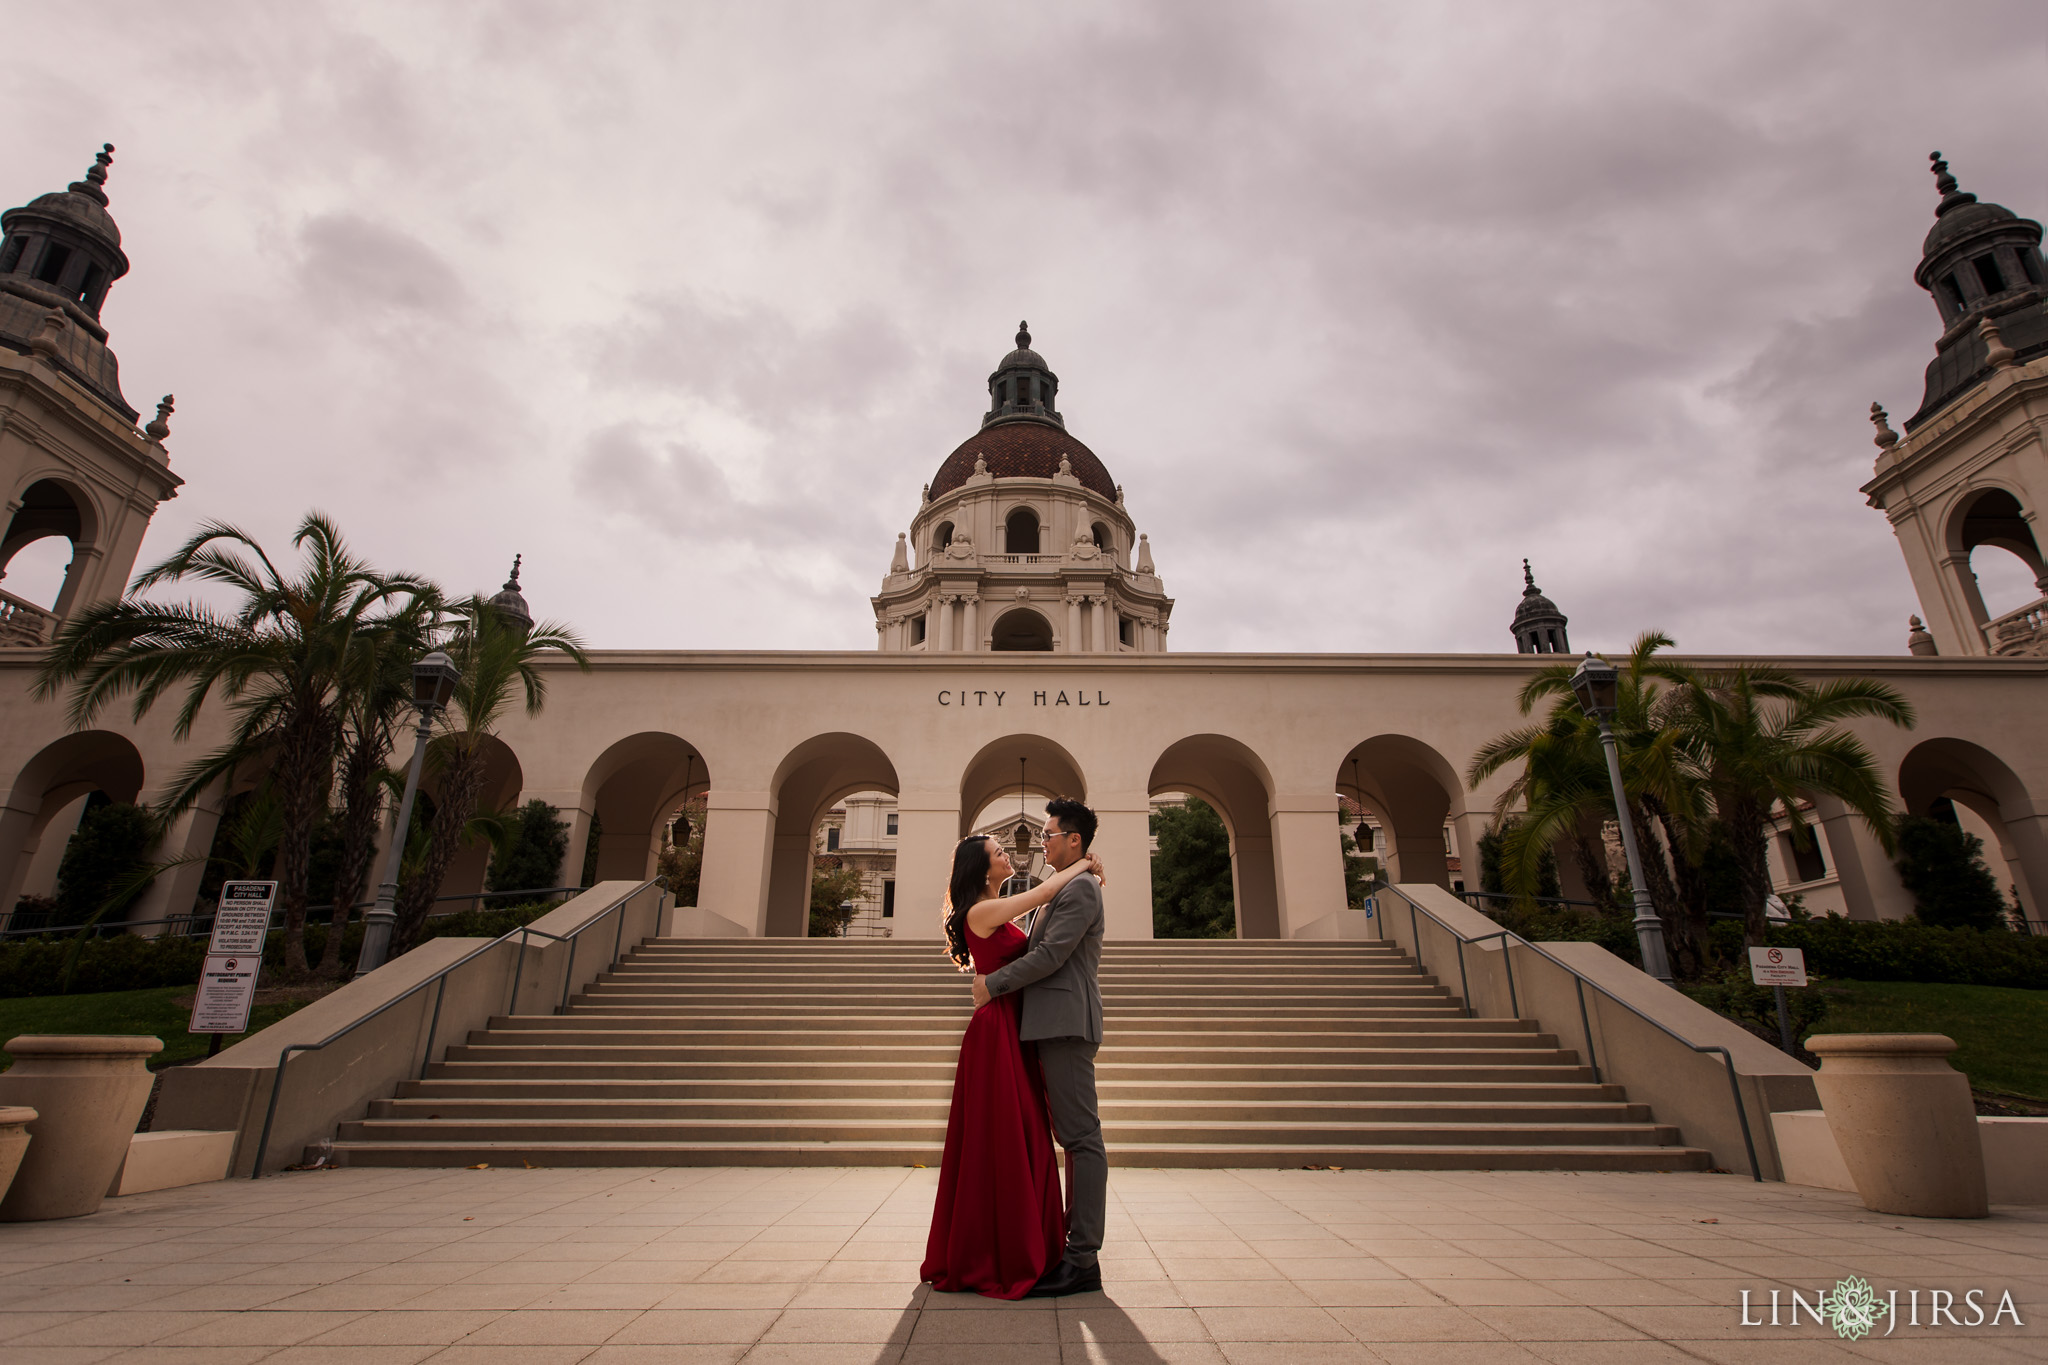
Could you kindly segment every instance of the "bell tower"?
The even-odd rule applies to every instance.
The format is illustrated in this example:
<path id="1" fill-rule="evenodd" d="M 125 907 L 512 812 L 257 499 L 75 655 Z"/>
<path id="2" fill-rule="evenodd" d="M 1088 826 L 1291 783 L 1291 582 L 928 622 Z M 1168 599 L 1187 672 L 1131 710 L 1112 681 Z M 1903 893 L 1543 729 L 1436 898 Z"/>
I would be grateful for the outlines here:
<path id="1" fill-rule="evenodd" d="M 1909 643 L 1913 654 L 2048 656 L 2048 562 L 2043 561 L 2040 516 L 2048 500 L 2048 271 L 2041 256 L 2042 225 L 1962 190 L 1939 151 L 1930 157 L 1940 199 L 1914 280 L 1932 296 L 1942 325 L 1919 407 L 1897 433 L 1879 403 L 1870 408 L 1879 453 L 1873 478 L 1861 491 L 1891 522 L 1919 598 L 1925 631 L 1915 624 Z M 2018 556 L 2035 579 L 2036 600 L 1994 617 L 1987 609 L 1971 566 L 1972 551 L 1989 545 Z"/>
<path id="2" fill-rule="evenodd" d="M 37 647 L 49 641 L 57 624 L 80 607 L 122 594 L 155 507 L 174 495 L 182 480 L 171 472 L 165 446 L 173 400 L 166 394 L 145 430 L 136 429 L 138 414 L 125 398 L 101 313 L 111 287 L 129 268 L 105 189 L 114 148 L 107 144 L 80 181 L 0 214 L 0 497 L 0 578 L 23 547 L 50 536 L 69 539 L 73 555 L 54 603 L 34 603 L 0 589 L 0 647 Z"/>

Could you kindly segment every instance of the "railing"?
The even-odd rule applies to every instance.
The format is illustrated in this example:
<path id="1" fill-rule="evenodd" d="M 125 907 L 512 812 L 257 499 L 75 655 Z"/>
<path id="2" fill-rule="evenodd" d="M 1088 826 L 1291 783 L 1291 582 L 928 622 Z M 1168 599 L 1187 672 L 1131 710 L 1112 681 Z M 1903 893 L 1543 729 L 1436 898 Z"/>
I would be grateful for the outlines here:
<path id="1" fill-rule="evenodd" d="M 1019 565 L 1056 565 L 1064 561 L 1064 556 L 1059 554 L 983 554 L 978 557 L 984 563 Z"/>
<path id="2" fill-rule="evenodd" d="M 13 921 L 21 911 L 7 917 L 8 928 L 0 929 L 0 941 L 16 937 L 69 934 L 92 929 L 105 936 L 149 926 L 174 926 L 164 936 L 197 936 L 210 931 L 214 915 L 194 914 L 149 920 L 102 921 L 98 924 L 13 928 Z M 579 893 L 587 887 L 557 887 L 495 892 L 467 893 L 436 897 L 432 905 L 456 901 L 476 902 L 493 899 L 534 898 Z M 284 910 L 273 909 L 268 931 L 282 928 Z M 316 912 L 332 912 L 332 904 L 307 907 L 308 923 L 319 923 L 310 918 Z M 429 913 L 428 919 L 444 918 L 468 911 L 457 910 Z M 351 911 L 373 908 L 375 900 L 356 902 Z"/>
<path id="3" fill-rule="evenodd" d="M 449 976 L 458 969 L 518 936 L 518 958 L 506 1012 L 515 1014 L 526 949 L 532 936 L 571 946 L 564 970 L 562 994 L 555 1013 L 566 1011 L 572 982 L 576 947 L 579 936 L 609 916 L 618 913 L 619 919 L 611 962 L 615 967 L 622 952 L 626 906 L 646 891 L 659 887 L 658 879 L 648 879 L 567 935 L 557 935 L 522 925 L 477 948 L 382 1005 L 315 1043 L 290 1044 L 280 1052 L 266 1114 L 252 1165 L 251 1179 L 260 1178 L 280 1100 L 287 1062 L 294 1053 L 320 1051 L 431 986 L 438 987 L 420 1064 L 420 1079 L 424 1079 L 431 1064 L 433 1045 Z"/>
<path id="4" fill-rule="evenodd" d="M 1754 1181 L 1762 1182 L 1761 1171 L 1732 1056 L 1725 1046 L 1697 1044 L 1582 974 L 1577 969 L 1510 929 L 1468 938 L 1390 883 L 1376 882 L 1368 890 L 1376 897 L 1382 891 L 1391 893 L 1407 904 L 1411 914 L 1411 935 L 1418 970 L 1426 973 L 1417 915 L 1426 916 L 1456 943 L 1463 1004 L 1468 1018 L 1472 1016 L 1464 948 L 1469 943 L 1481 943 L 1497 938 L 1503 940 L 1502 955 L 1514 1018 L 1520 1019 L 1510 946 L 1520 945 L 1567 972 L 1574 980 L 1588 1062 L 1598 1084 L 1602 1075 L 1594 1046 L 1585 992 L 1588 985 L 1610 1000 L 1696 1053 L 1719 1053 L 1722 1057 Z"/>
<path id="5" fill-rule="evenodd" d="M 51 639 L 58 618 L 52 612 L 0 589 L 0 647 L 41 647 Z"/>
<path id="6" fill-rule="evenodd" d="M 1986 643 L 1993 654 L 2004 656 L 2033 656 L 2048 654 L 2048 597 L 2044 597 L 2028 605 L 1987 622 L 1983 628 Z"/>

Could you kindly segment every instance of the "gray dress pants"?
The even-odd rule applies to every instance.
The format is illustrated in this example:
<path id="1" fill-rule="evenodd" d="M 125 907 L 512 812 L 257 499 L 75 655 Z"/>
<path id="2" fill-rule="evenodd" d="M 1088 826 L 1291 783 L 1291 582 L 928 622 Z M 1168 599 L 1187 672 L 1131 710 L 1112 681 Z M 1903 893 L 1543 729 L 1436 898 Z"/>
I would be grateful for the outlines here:
<path id="1" fill-rule="evenodd" d="M 1095 1076 L 1096 1044 L 1074 1037 L 1037 1040 L 1035 1045 L 1045 1081 L 1053 1132 L 1067 1155 L 1069 1210 L 1065 1260 L 1081 1268 L 1095 1267 L 1105 1230 L 1107 1163 L 1098 1110 Z"/>

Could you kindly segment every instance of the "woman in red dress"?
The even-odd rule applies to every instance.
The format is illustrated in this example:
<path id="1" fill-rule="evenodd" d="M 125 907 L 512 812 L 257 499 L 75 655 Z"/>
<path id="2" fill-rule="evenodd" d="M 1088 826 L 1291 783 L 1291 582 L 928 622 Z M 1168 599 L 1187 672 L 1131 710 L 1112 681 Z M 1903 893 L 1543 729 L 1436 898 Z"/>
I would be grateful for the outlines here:
<path id="1" fill-rule="evenodd" d="M 1059 1171 L 1036 1052 L 1024 1048 L 1019 1037 L 1020 994 L 1002 995 L 974 1012 L 960 1048 L 936 1203 L 921 1278 L 944 1292 L 975 1292 L 1000 1299 L 1020 1299 L 1064 1253 L 1066 1226 Z M 1022 894 L 1003 898 L 996 893 L 1013 868 L 997 840 L 970 836 L 956 848 L 944 922 L 949 955 L 962 970 L 988 975 L 1025 952 L 1028 937 L 1010 921 L 1048 902 L 1074 875 L 1102 873 L 1099 860 L 1084 858 Z"/>

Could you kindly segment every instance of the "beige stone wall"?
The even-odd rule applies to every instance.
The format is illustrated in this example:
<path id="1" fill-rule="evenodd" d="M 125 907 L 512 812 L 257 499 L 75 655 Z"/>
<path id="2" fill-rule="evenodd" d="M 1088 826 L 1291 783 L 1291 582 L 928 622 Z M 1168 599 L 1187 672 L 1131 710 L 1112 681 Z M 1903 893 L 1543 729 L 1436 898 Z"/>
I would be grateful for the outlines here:
<path id="1" fill-rule="evenodd" d="M 896 935 L 932 936 L 952 846 L 991 799 L 1015 789 L 1022 756 L 1034 791 L 1082 796 L 1101 814 L 1098 847 L 1116 873 L 1106 895 L 1110 934 L 1124 939 L 1150 936 L 1148 815 L 1155 792 L 1190 791 L 1218 808 L 1231 830 L 1243 934 L 1285 937 L 1342 906 L 1337 794 L 1356 795 L 1384 831 L 1387 869 L 1396 881 L 1448 883 L 1443 827 L 1471 850 L 1504 777 L 1469 793 L 1459 777 L 1478 744 L 1522 721 L 1513 698 L 1538 656 L 1145 655 L 1098 658 L 1009 654 L 947 659 L 902 654 L 598 652 L 591 672 L 551 668 L 549 708 L 537 719 L 511 715 L 502 729 L 509 797 L 550 799 L 573 821 L 569 867 L 580 867 L 592 812 L 602 813 L 601 877 L 649 876 L 667 819 L 688 789 L 709 794 L 701 904 L 759 934 L 802 934 L 814 837 L 823 815 L 855 792 L 887 792 L 898 807 Z M 2048 662 L 2020 659 L 1898 658 L 1778 659 L 1808 677 L 1878 676 L 1905 691 L 1921 717 L 1912 733 L 1860 724 L 1857 730 L 1915 809 L 1945 793 L 1995 821 L 2028 896 L 2048 888 L 2048 720 L 2038 703 Z M 67 735 L 59 705 L 29 701 L 33 659 L 0 655 L 0 904 L 11 906 L 44 823 L 95 784 L 124 800 L 161 787 L 182 762 L 219 738 L 220 713 L 210 711 L 188 745 L 171 742 L 169 708 L 136 724 L 116 712 L 90 734 Z M 1860 822 L 1823 804 L 1817 812 L 1850 914 L 1896 916 L 1911 909 L 1890 865 Z M 212 825 L 199 820 L 166 857 L 203 849 Z"/>

